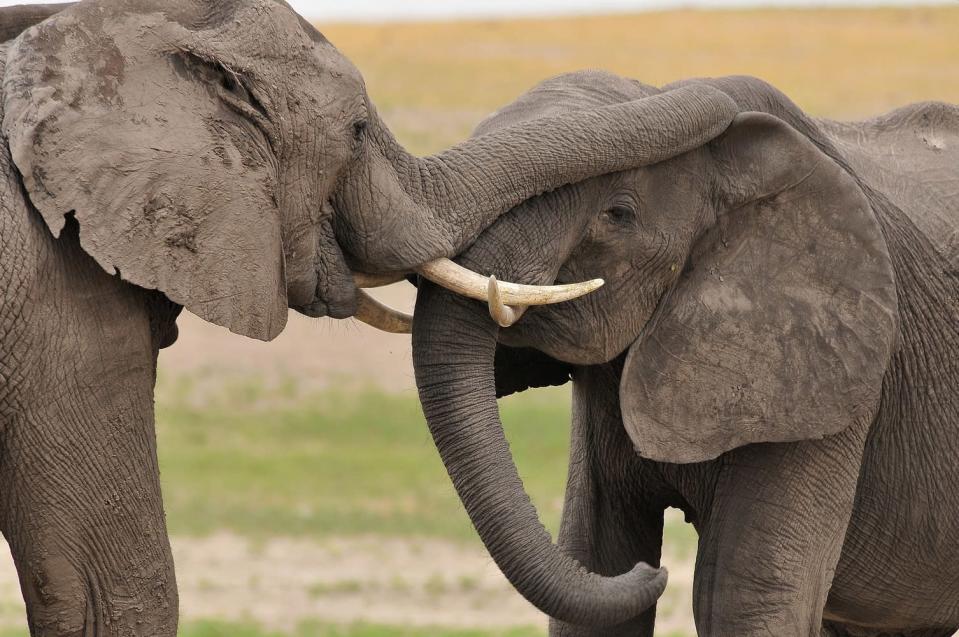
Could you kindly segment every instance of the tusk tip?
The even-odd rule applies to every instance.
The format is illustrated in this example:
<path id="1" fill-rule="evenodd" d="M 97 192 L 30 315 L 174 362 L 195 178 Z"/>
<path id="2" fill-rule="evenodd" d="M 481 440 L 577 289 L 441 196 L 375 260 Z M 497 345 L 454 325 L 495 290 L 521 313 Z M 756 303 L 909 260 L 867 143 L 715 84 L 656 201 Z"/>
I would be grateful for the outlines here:
<path id="1" fill-rule="evenodd" d="M 525 308 L 513 308 L 505 304 L 502 300 L 498 283 L 495 275 L 490 275 L 487 287 L 488 297 L 487 301 L 490 315 L 499 326 L 504 328 L 509 327 L 519 320 L 525 311 Z"/>

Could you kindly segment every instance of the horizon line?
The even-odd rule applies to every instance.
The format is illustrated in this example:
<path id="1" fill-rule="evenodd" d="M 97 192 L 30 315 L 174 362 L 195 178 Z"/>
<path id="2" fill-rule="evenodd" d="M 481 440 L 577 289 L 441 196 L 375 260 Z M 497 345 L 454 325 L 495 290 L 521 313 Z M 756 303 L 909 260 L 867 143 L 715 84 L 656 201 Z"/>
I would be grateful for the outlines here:
<path id="1" fill-rule="evenodd" d="M 564 18 L 638 14 L 671 11 L 697 10 L 712 11 L 802 9 L 807 10 L 824 10 L 902 8 L 939 8 L 945 6 L 959 7 L 957 0 L 837 0 L 700 0 L 643 0 L 643 2 L 615 0 L 570 4 L 547 0 L 536 6 L 513 6 L 480 0 L 460 1 L 452 9 L 447 2 L 434 0 L 416 5 L 411 3 L 396 4 L 385 0 L 364 6 L 360 3 L 329 4 L 327 10 L 300 10 L 300 14 L 311 20 L 333 23 L 461 22 L 506 19 Z M 295 8 L 298 3 L 291 1 Z"/>

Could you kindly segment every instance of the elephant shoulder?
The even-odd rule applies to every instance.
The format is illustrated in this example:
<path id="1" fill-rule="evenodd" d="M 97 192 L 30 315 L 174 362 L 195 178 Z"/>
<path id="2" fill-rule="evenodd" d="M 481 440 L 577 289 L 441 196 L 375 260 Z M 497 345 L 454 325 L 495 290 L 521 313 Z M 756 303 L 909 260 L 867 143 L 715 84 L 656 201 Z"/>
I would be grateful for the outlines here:
<path id="1" fill-rule="evenodd" d="M 909 217 L 952 266 L 959 267 L 959 107 L 941 102 L 925 102 L 906 106 L 870 120 L 849 123 L 822 121 L 821 125 L 854 169 L 865 182 L 886 196 Z"/>

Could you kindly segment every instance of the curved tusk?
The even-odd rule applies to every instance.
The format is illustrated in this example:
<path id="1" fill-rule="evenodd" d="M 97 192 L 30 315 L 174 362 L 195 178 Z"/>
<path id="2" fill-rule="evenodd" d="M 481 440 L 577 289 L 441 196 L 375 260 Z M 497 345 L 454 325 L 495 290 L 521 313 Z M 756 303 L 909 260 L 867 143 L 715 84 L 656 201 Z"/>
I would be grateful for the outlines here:
<path id="1" fill-rule="evenodd" d="M 398 272 L 382 274 L 370 274 L 359 272 L 353 272 L 353 277 L 354 285 L 358 288 L 374 288 L 387 286 L 404 280 L 407 273 Z"/>
<path id="2" fill-rule="evenodd" d="M 376 300 L 360 288 L 357 292 L 357 310 L 353 317 L 380 330 L 391 333 L 400 334 L 412 334 L 413 317 L 405 313 L 392 309 Z"/>
<path id="3" fill-rule="evenodd" d="M 523 315 L 527 309 L 525 306 L 521 307 L 512 307 L 503 303 L 500 289 L 496 277 L 491 275 L 488 281 L 488 304 L 490 315 L 499 326 L 505 328 L 509 327 L 517 322 Z"/>
<path id="4" fill-rule="evenodd" d="M 528 306 L 552 304 L 576 299 L 596 290 L 605 283 L 601 278 L 589 281 L 571 284 L 540 286 L 527 285 L 504 282 L 497 282 L 498 293 L 502 304 L 513 306 Z M 445 258 L 441 258 L 424 264 L 417 268 L 418 272 L 431 281 L 461 295 L 481 301 L 489 301 L 489 284 L 486 278 Z"/>

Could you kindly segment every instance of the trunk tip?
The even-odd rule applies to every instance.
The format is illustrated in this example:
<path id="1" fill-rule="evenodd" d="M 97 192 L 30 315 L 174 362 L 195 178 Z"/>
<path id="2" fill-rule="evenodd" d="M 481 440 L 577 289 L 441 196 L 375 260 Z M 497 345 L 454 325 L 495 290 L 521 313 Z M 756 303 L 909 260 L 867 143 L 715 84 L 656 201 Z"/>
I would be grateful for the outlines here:
<path id="1" fill-rule="evenodd" d="M 631 578 L 635 578 L 651 588 L 660 588 L 660 595 L 666 588 L 666 583 L 669 579 L 669 570 L 664 566 L 657 567 L 651 566 L 645 562 L 639 562 L 629 574 Z"/>
<path id="2" fill-rule="evenodd" d="M 642 590 L 644 598 L 641 603 L 644 609 L 655 604 L 665 591 L 668 581 L 668 570 L 664 567 L 654 567 L 644 562 L 639 562 L 626 577 L 630 580 L 635 587 L 633 590 Z"/>

